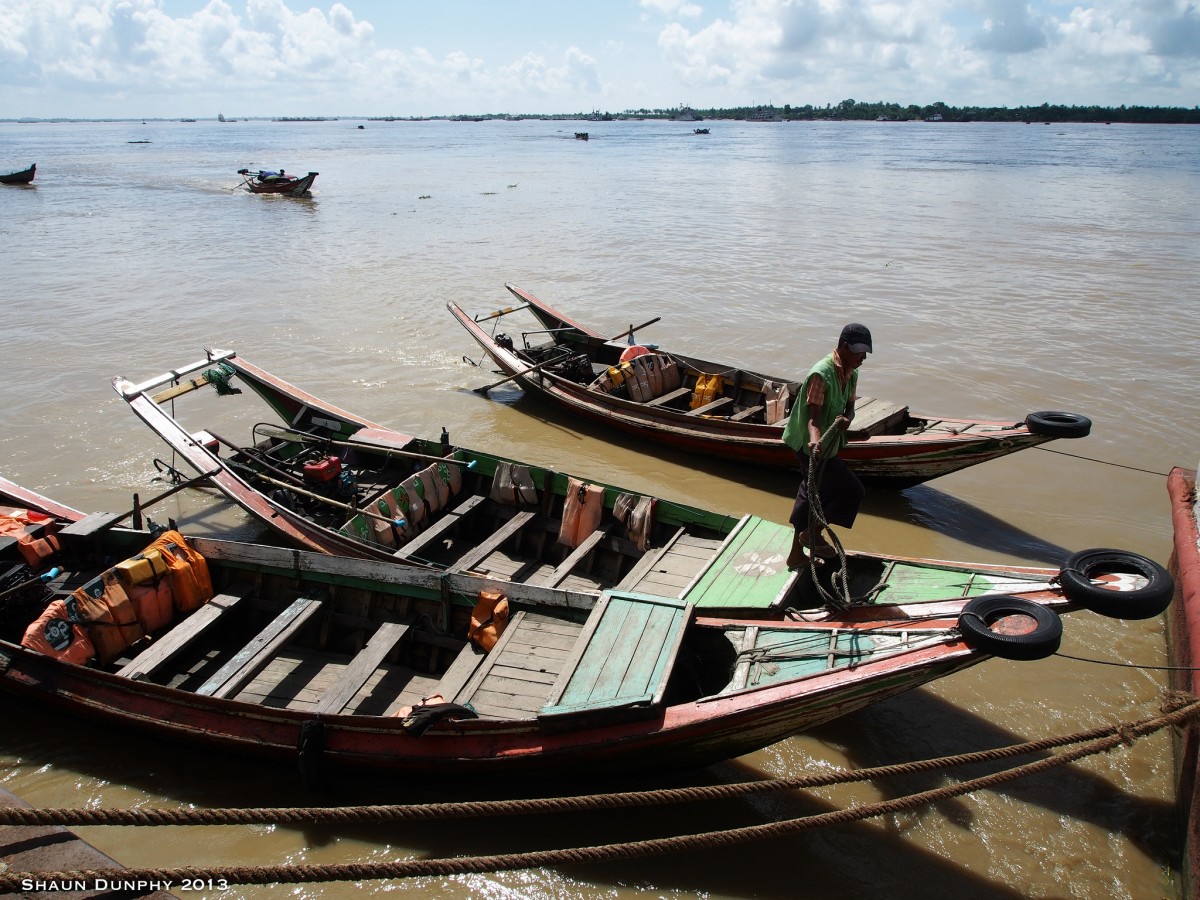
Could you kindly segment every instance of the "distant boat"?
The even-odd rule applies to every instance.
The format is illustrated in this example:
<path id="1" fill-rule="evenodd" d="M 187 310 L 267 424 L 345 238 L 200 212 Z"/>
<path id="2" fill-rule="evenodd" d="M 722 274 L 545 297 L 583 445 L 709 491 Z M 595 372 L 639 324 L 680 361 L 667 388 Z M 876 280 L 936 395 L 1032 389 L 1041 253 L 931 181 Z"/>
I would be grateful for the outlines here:
<path id="1" fill-rule="evenodd" d="M 694 128 L 694 134 L 699 135 L 708 135 L 711 131 L 707 128 Z"/>
<path id="2" fill-rule="evenodd" d="M 243 186 L 252 193 L 267 194 L 284 194 L 296 196 L 308 193 L 319 172 L 309 172 L 304 177 L 287 176 L 283 170 L 277 172 L 262 170 L 252 172 L 247 169 L 239 169 L 238 174 L 243 176 Z"/>
<path id="3" fill-rule="evenodd" d="M 689 107 L 681 106 L 672 117 L 674 121 L 701 121 L 704 119 L 697 112 Z"/>
<path id="4" fill-rule="evenodd" d="M 33 164 L 27 169 L 5 175 L 0 175 L 0 184 L 29 184 L 34 180 L 36 169 L 36 164 Z"/>
<path id="5" fill-rule="evenodd" d="M 746 122 L 783 122 L 782 116 L 773 110 L 761 108 L 746 117 Z"/>
<path id="6" fill-rule="evenodd" d="M 228 122 L 235 123 L 239 120 L 233 119 L 228 119 L 222 114 L 218 114 L 217 121 L 224 123 Z"/>

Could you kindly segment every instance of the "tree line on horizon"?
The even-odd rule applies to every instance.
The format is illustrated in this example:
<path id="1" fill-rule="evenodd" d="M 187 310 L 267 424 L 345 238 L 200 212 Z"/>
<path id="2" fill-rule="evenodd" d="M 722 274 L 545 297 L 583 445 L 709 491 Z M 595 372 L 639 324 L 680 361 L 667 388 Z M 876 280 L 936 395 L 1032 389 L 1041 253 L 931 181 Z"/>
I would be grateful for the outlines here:
<path id="1" fill-rule="evenodd" d="M 881 102 L 864 102 L 848 99 L 836 104 L 795 106 L 788 104 L 782 106 L 762 105 L 730 108 L 692 109 L 696 114 L 707 119 L 743 119 L 763 113 L 775 113 L 785 120 L 871 120 L 908 121 L 933 119 L 937 117 L 946 122 L 996 122 L 1200 124 L 1200 107 L 1121 106 L 1117 107 L 1063 105 L 1044 103 L 1040 106 L 992 107 L 977 106 L 953 107 L 941 102 L 924 105 Z M 625 115 L 671 118 L 678 114 L 679 109 L 627 110 Z"/>

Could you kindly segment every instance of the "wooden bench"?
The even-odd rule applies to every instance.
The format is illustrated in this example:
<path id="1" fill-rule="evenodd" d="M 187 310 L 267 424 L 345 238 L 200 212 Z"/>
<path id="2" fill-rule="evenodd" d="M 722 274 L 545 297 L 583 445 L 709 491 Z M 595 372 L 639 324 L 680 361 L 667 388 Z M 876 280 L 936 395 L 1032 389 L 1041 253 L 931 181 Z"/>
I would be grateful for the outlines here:
<path id="1" fill-rule="evenodd" d="M 616 523 L 608 523 L 608 524 L 591 532 L 552 572 L 545 576 L 539 583 L 545 587 L 556 587 L 569 576 L 577 564 L 599 543 L 604 540 Z"/>
<path id="2" fill-rule="evenodd" d="M 543 719 L 635 707 L 653 708 L 660 705 L 693 609 L 686 601 L 639 594 L 616 592 L 603 595 L 590 615 L 539 716 Z"/>
<path id="3" fill-rule="evenodd" d="M 705 405 L 688 411 L 686 415 L 693 416 L 698 416 L 708 414 L 733 403 L 732 399 L 728 397 L 720 397 Z"/>
<path id="4" fill-rule="evenodd" d="M 424 549 L 443 537 L 467 515 L 487 498 L 482 495 L 473 495 L 457 507 L 448 511 L 438 520 L 406 543 L 391 555 L 400 560 L 410 560 L 417 557 Z"/>
<path id="5" fill-rule="evenodd" d="M 253 639 L 227 662 L 195 692 L 200 695 L 224 698 L 233 696 L 255 677 L 268 663 L 273 655 L 282 647 L 317 613 L 323 608 L 323 600 L 313 597 L 299 597 L 270 623 Z"/>
<path id="6" fill-rule="evenodd" d="M 664 406 L 681 397 L 687 396 L 692 393 L 692 389 L 687 387 L 681 387 L 663 394 L 644 403 L 645 406 L 656 407 Z"/>
<path id="7" fill-rule="evenodd" d="M 218 594 L 169 631 L 117 671 L 116 675 L 135 680 L 146 680 L 165 663 L 206 633 L 228 612 L 244 600 L 246 593 Z"/>
<path id="8" fill-rule="evenodd" d="M 742 410 L 734 414 L 729 417 L 730 421 L 741 421 L 749 418 L 761 412 L 766 408 L 762 405 L 757 405 Z"/>
<path id="9" fill-rule="evenodd" d="M 321 714 L 340 714 L 379 667 L 387 655 L 407 633 L 409 625 L 384 621 L 366 645 L 345 668 L 334 683 L 326 691 L 317 706 L 316 713 Z"/>
<path id="10" fill-rule="evenodd" d="M 107 530 L 125 517 L 121 514 L 107 513 L 92 513 L 77 521 L 67 525 L 59 531 L 59 535 L 70 537 L 91 537 Z"/>
<path id="11" fill-rule="evenodd" d="M 449 571 L 454 572 L 463 572 L 472 570 L 488 556 L 500 547 L 505 541 L 523 528 L 534 516 L 536 512 L 529 510 L 524 510 L 518 512 L 507 522 L 498 529 L 485 541 L 473 548 L 458 561 Z"/>
<path id="12" fill-rule="evenodd" d="M 639 581 L 667 554 L 672 547 L 685 533 L 685 529 L 681 527 L 675 533 L 661 548 L 648 550 L 621 581 L 615 589 L 622 591 L 634 589 Z"/>

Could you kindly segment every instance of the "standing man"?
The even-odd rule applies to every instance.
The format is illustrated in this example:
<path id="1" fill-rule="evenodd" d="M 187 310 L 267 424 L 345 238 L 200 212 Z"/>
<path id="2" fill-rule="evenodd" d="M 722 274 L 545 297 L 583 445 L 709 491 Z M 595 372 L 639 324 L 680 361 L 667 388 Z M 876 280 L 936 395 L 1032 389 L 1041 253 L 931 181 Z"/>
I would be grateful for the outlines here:
<path id="1" fill-rule="evenodd" d="M 831 557 L 837 552 L 820 533 L 820 522 L 809 526 L 810 506 L 807 484 L 810 466 L 820 458 L 821 436 L 833 426 L 839 430 L 826 461 L 817 494 L 827 523 L 848 528 L 852 526 L 865 493 L 862 483 L 837 454 L 847 442 L 845 433 L 853 417 L 859 368 L 872 350 L 871 334 L 865 325 L 853 323 L 843 327 L 836 349 L 815 365 L 808 374 L 795 401 L 783 433 L 783 441 L 796 452 L 802 476 L 790 520 L 796 530 L 787 566 L 794 569 L 806 564 L 804 548 L 810 548 L 814 556 Z"/>

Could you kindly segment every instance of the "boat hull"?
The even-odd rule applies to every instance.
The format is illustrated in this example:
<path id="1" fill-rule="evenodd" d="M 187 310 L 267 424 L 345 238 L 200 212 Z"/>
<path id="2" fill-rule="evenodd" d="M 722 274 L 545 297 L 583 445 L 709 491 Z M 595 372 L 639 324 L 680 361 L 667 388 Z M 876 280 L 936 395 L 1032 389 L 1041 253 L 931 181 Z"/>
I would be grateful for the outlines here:
<path id="1" fill-rule="evenodd" d="M 252 177 L 246 177 L 244 184 L 249 192 L 257 194 L 271 194 L 297 196 L 309 193 L 319 173 L 310 171 L 308 174 L 293 181 L 260 181 Z"/>
<path id="2" fill-rule="evenodd" d="M 16 185 L 25 184 L 30 184 L 34 180 L 36 172 L 36 164 L 25 170 L 4 175 L 0 175 L 0 184 Z"/>

